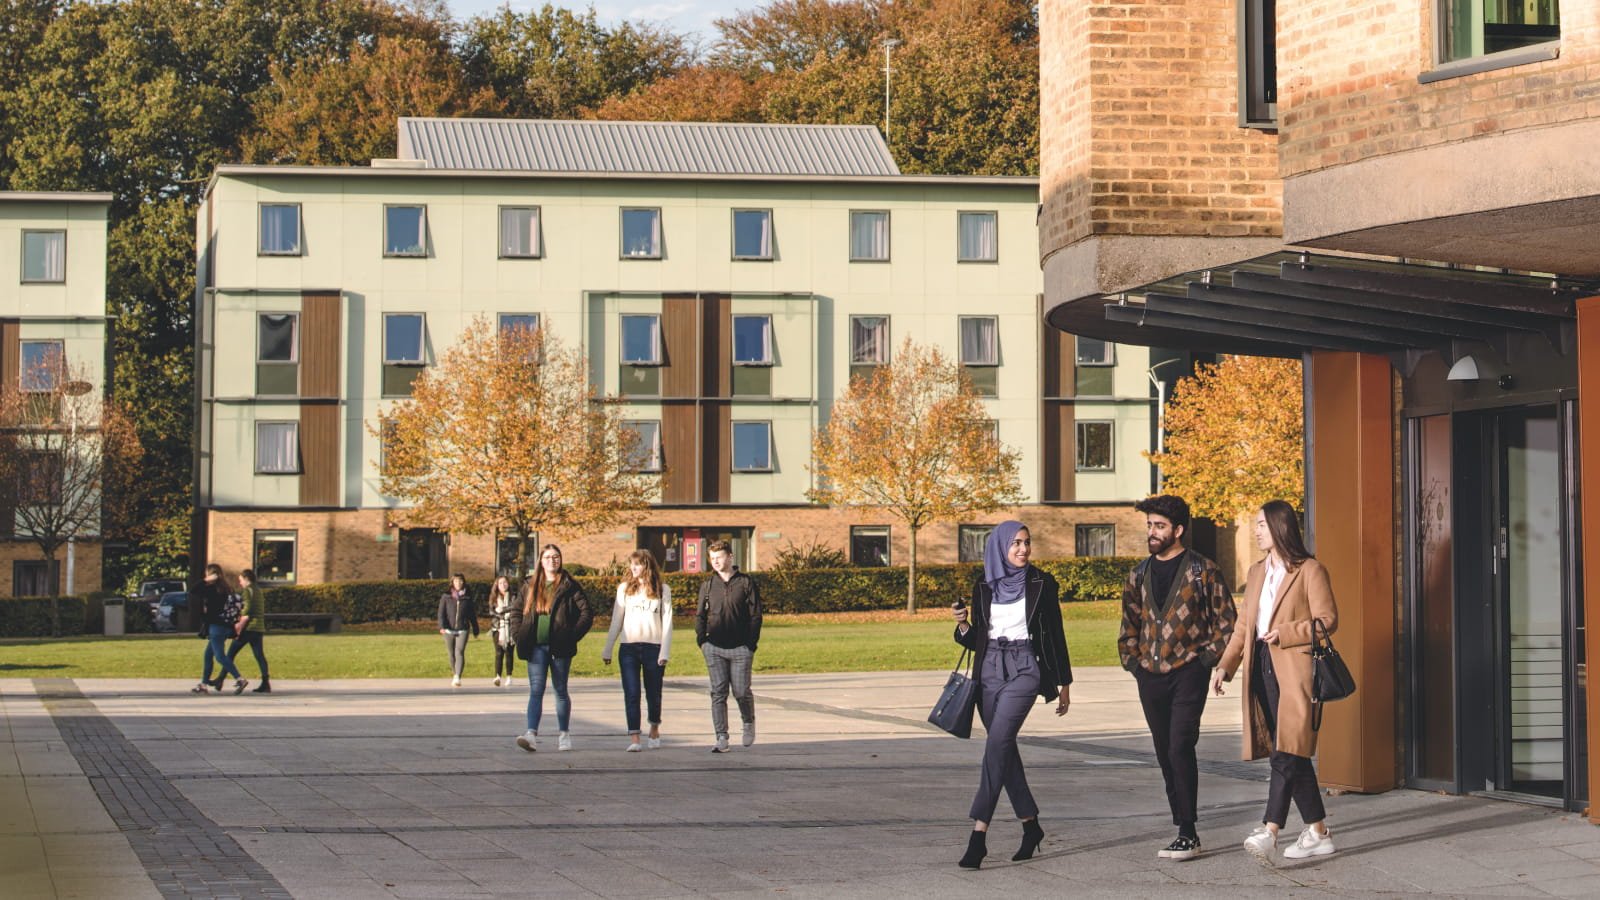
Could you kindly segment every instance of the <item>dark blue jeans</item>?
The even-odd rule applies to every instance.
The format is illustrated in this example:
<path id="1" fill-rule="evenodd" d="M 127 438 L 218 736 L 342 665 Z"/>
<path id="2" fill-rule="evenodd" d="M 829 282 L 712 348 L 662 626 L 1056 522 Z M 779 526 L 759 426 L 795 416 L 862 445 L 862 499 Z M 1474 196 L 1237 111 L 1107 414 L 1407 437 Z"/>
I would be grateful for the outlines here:
<path id="1" fill-rule="evenodd" d="M 224 650 L 224 640 L 233 633 L 233 627 L 225 625 L 210 625 L 207 630 L 208 642 L 204 654 L 203 681 L 210 681 L 214 661 L 220 666 L 224 674 L 230 674 L 236 680 L 243 678 L 237 667 Z"/>
<path id="2" fill-rule="evenodd" d="M 630 735 L 641 732 L 640 700 L 641 680 L 648 707 L 649 723 L 659 725 L 661 721 L 661 708 L 662 686 L 664 669 L 659 663 L 660 643 L 621 643 L 619 657 L 620 676 L 623 688 L 627 726 Z"/>
<path id="3" fill-rule="evenodd" d="M 568 690 L 568 677 L 570 672 L 571 658 L 557 658 L 552 655 L 548 644 L 535 645 L 527 664 L 527 675 L 529 683 L 529 699 L 526 716 L 527 729 L 537 733 L 542 716 L 542 704 L 548 675 L 553 684 L 557 698 L 555 705 L 559 731 L 569 731 L 571 705 Z"/>

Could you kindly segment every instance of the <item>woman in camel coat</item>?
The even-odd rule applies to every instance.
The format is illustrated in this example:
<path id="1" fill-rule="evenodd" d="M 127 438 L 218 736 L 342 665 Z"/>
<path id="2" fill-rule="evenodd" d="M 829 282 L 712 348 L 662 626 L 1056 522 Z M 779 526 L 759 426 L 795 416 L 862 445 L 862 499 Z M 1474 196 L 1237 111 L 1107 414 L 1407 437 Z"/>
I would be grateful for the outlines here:
<path id="1" fill-rule="evenodd" d="M 1305 548 L 1296 514 L 1290 504 L 1277 499 L 1264 505 L 1255 518 L 1256 544 L 1268 555 L 1250 568 L 1237 623 L 1216 672 L 1212 689 L 1221 696 L 1224 684 L 1242 670 L 1241 699 L 1243 706 L 1243 759 L 1252 760 L 1271 756 L 1271 782 L 1263 824 L 1244 841 L 1245 850 L 1269 864 L 1292 799 L 1307 827 L 1297 841 L 1283 852 L 1286 858 L 1300 859 L 1334 853 L 1334 845 L 1324 823 L 1325 812 L 1311 757 L 1315 755 L 1317 735 L 1312 719 L 1313 617 L 1331 634 L 1337 626 L 1337 613 L 1327 571 Z"/>

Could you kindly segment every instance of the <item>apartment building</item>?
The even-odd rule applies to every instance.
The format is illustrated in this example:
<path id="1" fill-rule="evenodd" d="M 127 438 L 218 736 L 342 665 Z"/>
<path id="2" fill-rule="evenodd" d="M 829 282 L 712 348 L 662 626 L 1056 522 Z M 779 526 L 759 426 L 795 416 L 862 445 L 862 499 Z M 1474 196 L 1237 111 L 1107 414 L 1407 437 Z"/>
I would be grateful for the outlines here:
<path id="1" fill-rule="evenodd" d="M 1400 786 L 1497 796 L 1600 814 L 1590 800 L 1600 764 L 1591 749 L 1600 735 L 1600 699 L 1588 684 L 1586 660 L 1600 656 L 1600 568 L 1581 563 L 1600 554 L 1600 492 L 1583 477 L 1600 469 L 1600 175 L 1590 161 L 1599 131 L 1600 1 L 1505 3 L 1474 0 L 1275 4 L 1267 0 L 1178 0 L 1166 4 L 1092 0 L 1043 4 L 1041 247 L 1049 323 L 1113 342 L 1303 358 L 1307 414 L 1308 527 L 1314 550 L 1331 571 L 1341 614 L 1336 639 L 1361 688 L 1353 698 L 1327 708 L 1318 763 L 1325 784 L 1372 792 Z"/>
<path id="2" fill-rule="evenodd" d="M 112 196 L 101 192 L 0 192 L 0 382 L 8 396 L 13 391 L 47 397 L 76 389 L 104 393 L 107 351 L 106 280 L 107 215 Z M 36 449 L 37 475 L 23 490 L 0 498 L 0 590 L 8 596 L 37 596 L 98 590 L 101 586 L 101 545 L 99 531 L 78 535 L 51 565 L 28 535 L 27 517 L 18 518 L 19 505 L 50 502 L 61 495 L 62 468 Z M 26 434 L 16 439 L 26 453 Z"/>
<path id="3" fill-rule="evenodd" d="M 1152 392 L 1148 349 L 1069 337 L 1041 321 L 1036 179 L 901 175 L 875 129 L 858 127 L 401 119 L 399 158 L 361 167 L 221 166 L 210 182 L 198 219 L 196 544 L 200 554 L 284 583 L 439 576 L 457 569 L 477 578 L 511 566 L 515 536 L 448 534 L 399 522 L 397 502 L 378 491 L 381 447 L 369 428 L 476 316 L 510 327 L 538 327 L 587 353 L 595 387 L 626 402 L 626 416 L 666 475 L 656 502 L 627 525 L 601 534 L 539 534 L 537 541 L 559 541 L 571 562 L 600 566 L 649 547 L 670 571 L 701 566 L 705 541 L 729 539 L 742 566 L 763 568 L 786 546 L 831 545 L 859 564 L 903 564 L 909 532 L 879 512 L 811 506 L 810 438 L 854 373 L 888 362 L 903 339 L 937 345 L 968 369 L 1003 442 L 1023 451 L 1024 519 L 1035 526 L 1036 551 L 1049 556 L 1140 552 L 1144 533 L 1130 503 L 1151 491 Z M 1003 514 L 929 527 L 918 538 L 923 562 L 981 558 L 982 539 Z"/>

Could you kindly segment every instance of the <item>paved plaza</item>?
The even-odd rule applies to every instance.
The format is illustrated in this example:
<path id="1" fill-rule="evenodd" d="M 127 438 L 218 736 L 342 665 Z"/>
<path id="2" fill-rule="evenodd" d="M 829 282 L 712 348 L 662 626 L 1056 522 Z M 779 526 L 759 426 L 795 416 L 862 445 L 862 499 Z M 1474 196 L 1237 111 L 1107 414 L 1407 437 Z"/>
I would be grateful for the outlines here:
<path id="1" fill-rule="evenodd" d="M 759 741 L 748 750 L 712 755 L 704 682 L 669 678 L 662 750 L 626 754 L 620 690 L 613 680 L 574 680 L 574 751 L 555 752 L 553 714 L 547 712 L 544 747 L 532 755 L 515 748 L 527 691 L 477 682 L 452 691 L 446 680 L 274 682 L 274 695 L 191 696 L 186 682 L 167 680 L 0 680 L 0 895 L 6 898 L 191 896 L 320 898 L 781 896 L 788 897 L 1194 897 L 1423 895 L 1600 897 L 1600 830 L 1575 815 L 1508 802 L 1403 791 L 1328 800 L 1337 855 L 1267 870 L 1238 848 L 1264 804 L 1267 766 L 1236 761 L 1238 708 L 1233 696 L 1210 703 L 1202 743 L 1202 858 L 1182 864 L 1155 859 L 1173 833 L 1130 676 L 1116 669 L 1079 669 L 1071 715 L 1061 720 L 1039 707 L 1024 730 L 1023 754 L 1048 836 L 1039 859 L 1009 863 L 1021 830 L 1012 820 L 996 819 L 989 862 L 977 873 L 958 869 L 982 744 L 933 732 L 922 720 L 945 676 L 938 672 L 756 677 Z"/>

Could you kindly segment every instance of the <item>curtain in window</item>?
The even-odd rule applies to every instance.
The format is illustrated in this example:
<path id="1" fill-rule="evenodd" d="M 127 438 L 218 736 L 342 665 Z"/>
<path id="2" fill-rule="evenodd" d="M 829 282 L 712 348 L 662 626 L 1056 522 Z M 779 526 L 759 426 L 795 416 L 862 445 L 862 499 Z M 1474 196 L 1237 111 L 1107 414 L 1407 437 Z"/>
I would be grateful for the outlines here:
<path id="1" fill-rule="evenodd" d="M 997 318 L 973 317 L 960 319 L 961 334 L 960 339 L 961 363 L 967 365 L 997 365 Z"/>
<path id="2" fill-rule="evenodd" d="M 858 212 L 851 215 L 851 255 L 852 259 L 871 260 L 886 260 L 889 256 L 889 215 L 885 212 Z"/>
<path id="3" fill-rule="evenodd" d="M 293 423 L 257 423 L 257 470 L 263 472 L 295 472 L 298 468 L 297 424 Z"/>
<path id="4" fill-rule="evenodd" d="M 851 353 L 851 364 L 882 364 L 888 362 L 888 321 L 886 317 L 876 316 L 861 316 L 852 318 Z"/>
<path id="5" fill-rule="evenodd" d="M 65 234 L 61 232 L 25 232 L 24 249 L 24 280 L 31 281 L 58 282 L 64 281 L 65 249 Z"/>
<path id="6" fill-rule="evenodd" d="M 758 254 L 761 258 L 770 258 L 772 254 L 772 218 L 771 213 L 761 215 Z"/>
<path id="7" fill-rule="evenodd" d="M 961 213 L 959 217 L 959 259 L 965 261 L 991 261 L 997 259 L 997 221 L 995 213 Z"/>
<path id="8" fill-rule="evenodd" d="M 258 360 L 266 362 L 291 362 L 295 360 L 295 347 L 294 334 L 296 318 L 293 314 L 262 314 L 259 318 L 259 341 Z"/>
<path id="9" fill-rule="evenodd" d="M 294 205 L 274 204 L 263 204 L 260 210 L 260 252 L 289 254 L 298 252 L 298 239 L 299 235 L 298 220 L 299 207 Z"/>
<path id="10" fill-rule="evenodd" d="M 985 545 L 993 526 L 960 527 L 958 536 L 959 542 L 958 558 L 962 562 L 983 561 Z"/>
<path id="11" fill-rule="evenodd" d="M 500 257 L 537 257 L 538 210 L 534 208 L 502 208 L 501 213 L 501 238 Z"/>

